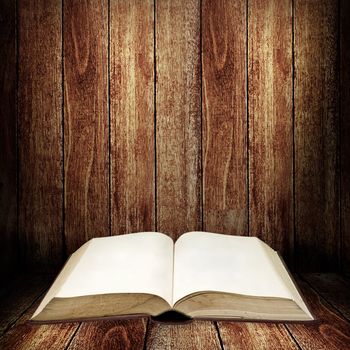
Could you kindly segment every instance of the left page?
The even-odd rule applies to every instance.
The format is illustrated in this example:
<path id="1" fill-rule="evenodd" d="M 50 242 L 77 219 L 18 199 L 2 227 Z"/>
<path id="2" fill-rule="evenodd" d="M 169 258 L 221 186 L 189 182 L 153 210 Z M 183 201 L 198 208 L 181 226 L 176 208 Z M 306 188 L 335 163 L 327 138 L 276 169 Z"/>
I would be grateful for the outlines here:
<path id="1" fill-rule="evenodd" d="M 86 243 L 72 255 L 48 292 L 33 316 L 38 315 L 53 297 L 66 298 L 79 296 L 117 293 L 146 293 L 158 295 L 172 305 L 172 289 L 173 257 L 174 245 L 172 239 L 164 234 L 153 232 L 144 232 L 109 237 L 95 238 Z"/>

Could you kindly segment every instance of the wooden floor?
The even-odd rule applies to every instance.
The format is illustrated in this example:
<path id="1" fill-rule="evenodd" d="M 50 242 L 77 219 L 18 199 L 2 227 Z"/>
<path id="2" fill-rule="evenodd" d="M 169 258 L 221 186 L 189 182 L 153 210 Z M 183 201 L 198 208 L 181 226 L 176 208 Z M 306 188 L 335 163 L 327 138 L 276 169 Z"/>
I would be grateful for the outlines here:
<path id="1" fill-rule="evenodd" d="M 122 321 L 106 321 L 58 324 L 52 325 L 30 325 L 26 322 L 34 311 L 45 291 L 53 280 L 47 276 L 32 276 L 18 277 L 11 285 L 1 289 L 0 300 L 0 349 L 55 349 L 187 349 L 328 349 L 350 349 L 350 279 L 334 274 L 306 274 L 296 277 L 297 283 L 304 294 L 314 314 L 318 317 L 318 322 L 311 324 L 292 324 L 221 322 L 198 321 L 181 325 L 169 325 L 156 323 L 145 319 Z"/>

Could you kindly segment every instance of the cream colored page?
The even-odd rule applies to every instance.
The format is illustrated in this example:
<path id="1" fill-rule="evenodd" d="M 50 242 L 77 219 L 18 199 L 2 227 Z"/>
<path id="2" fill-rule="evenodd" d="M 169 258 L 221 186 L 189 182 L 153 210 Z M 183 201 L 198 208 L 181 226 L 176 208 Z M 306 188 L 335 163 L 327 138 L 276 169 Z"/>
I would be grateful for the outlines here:
<path id="1" fill-rule="evenodd" d="M 273 263 L 264 249 L 264 243 L 255 237 L 234 236 L 201 232 L 191 232 L 183 235 L 178 239 L 175 245 L 174 268 L 174 292 L 173 299 L 174 303 L 188 294 L 201 291 L 217 291 L 256 296 L 283 297 L 292 299 L 292 295 L 274 267 Z"/>
<path id="2" fill-rule="evenodd" d="M 36 312 L 37 315 L 53 297 L 70 297 L 86 295 L 94 295 L 112 293 L 148 293 L 158 295 L 171 304 L 172 298 L 173 246 L 173 240 L 164 234 L 152 232 L 139 233 L 99 238 L 92 239 L 74 253 L 57 279 L 60 283 L 54 283 Z M 85 251 L 80 256 L 79 252 L 84 246 Z"/>
<path id="3" fill-rule="evenodd" d="M 154 233 L 147 232 L 143 233 L 139 233 L 93 239 L 88 249 L 58 293 L 57 297 L 64 297 L 110 293 L 147 293 L 159 295 L 171 304 L 172 291 L 173 249 L 173 243 L 172 239 L 165 235 L 160 233 Z"/>

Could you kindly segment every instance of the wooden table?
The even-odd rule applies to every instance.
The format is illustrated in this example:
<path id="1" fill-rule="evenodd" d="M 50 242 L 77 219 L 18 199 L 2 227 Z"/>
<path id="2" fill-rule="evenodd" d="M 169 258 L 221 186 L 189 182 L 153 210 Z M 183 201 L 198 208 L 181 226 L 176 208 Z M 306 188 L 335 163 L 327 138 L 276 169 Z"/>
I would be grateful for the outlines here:
<path id="1" fill-rule="evenodd" d="M 303 274 L 295 277 L 298 283 L 318 321 L 312 324 L 294 324 L 223 322 L 195 321 L 187 324 L 175 325 L 160 324 L 144 319 L 121 321 L 108 320 L 104 321 L 66 323 L 50 325 L 31 325 L 26 322 L 34 311 L 44 293 L 52 281 L 52 277 L 36 275 L 19 277 L 9 285 L 1 290 L 0 313 L 0 349 L 70 349 L 212 349 L 350 349 L 350 279 L 336 274 Z"/>

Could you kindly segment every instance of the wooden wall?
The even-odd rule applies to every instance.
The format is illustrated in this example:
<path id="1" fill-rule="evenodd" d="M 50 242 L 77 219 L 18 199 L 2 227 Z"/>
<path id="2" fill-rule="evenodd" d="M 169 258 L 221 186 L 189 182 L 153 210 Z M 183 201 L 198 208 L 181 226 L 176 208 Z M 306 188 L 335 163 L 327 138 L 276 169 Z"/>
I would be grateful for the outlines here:
<path id="1" fill-rule="evenodd" d="M 155 230 L 167 233 L 174 238 L 189 230 L 203 230 L 260 237 L 280 251 L 290 267 L 303 271 L 338 270 L 350 271 L 350 193 L 349 140 L 350 124 L 349 65 L 350 55 L 349 6 L 347 1 L 327 0 L 94 0 L 77 2 L 70 0 L 1 0 L 1 54 L 0 203 L 1 265 L 6 272 L 19 258 L 23 266 L 45 269 L 58 268 L 67 256 L 91 237 Z"/>

